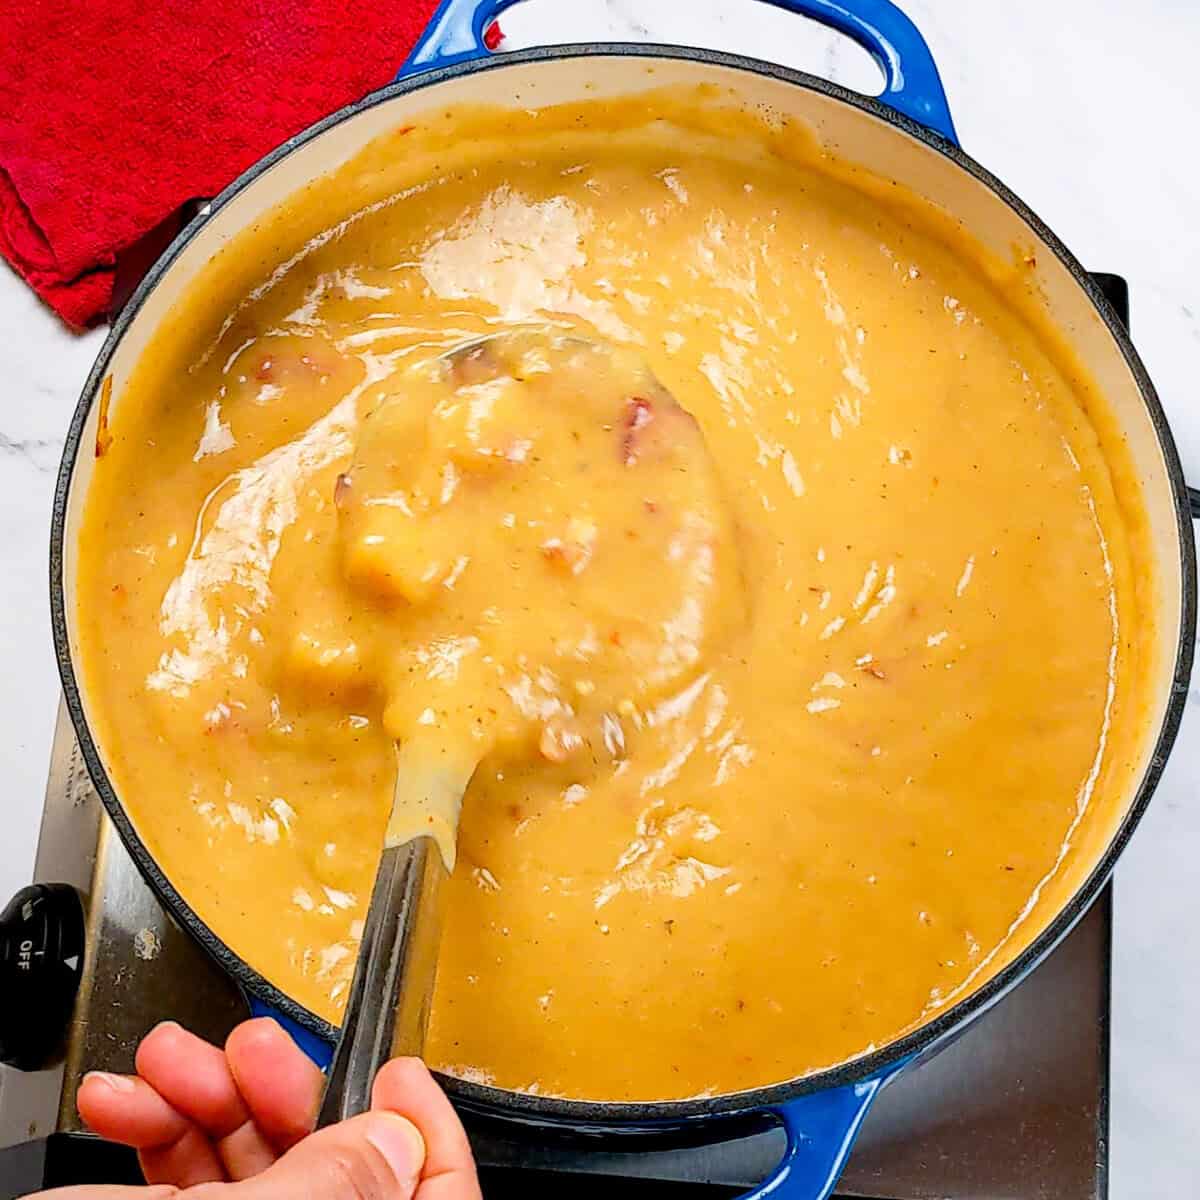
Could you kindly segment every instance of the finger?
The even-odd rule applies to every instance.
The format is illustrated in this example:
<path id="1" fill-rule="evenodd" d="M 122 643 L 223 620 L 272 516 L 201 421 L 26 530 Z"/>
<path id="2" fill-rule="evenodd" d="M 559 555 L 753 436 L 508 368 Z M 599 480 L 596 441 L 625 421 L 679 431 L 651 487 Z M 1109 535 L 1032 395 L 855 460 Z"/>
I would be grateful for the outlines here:
<path id="1" fill-rule="evenodd" d="M 170 1184 L 183 1188 L 227 1180 L 228 1175 L 214 1146 L 197 1127 L 189 1122 L 183 1134 L 172 1144 L 139 1150 L 138 1157 L 142 1172 L 149 1184 Z"/>
<path id="2" fill-rule="evenodd" d="M 135 1077 L 90 1072 L 81 1084 L 77 1099 L 79 1110 L 86 1123 L 99 1135 L 137 1148 L 144 1176 L 151 1184 L 168 1183 L 183 1186 L 223 1180 L 227 1177 L 225 1168 L 212 1143 L 195 1126 L 172 1107 L 145 1081 Z"/>
<path id="3" fill-rule="evenodd" d="M 179 1112 L 217 1140 L 230 1135 L 248 1120 L 249 1113 L 241 1098 L 223 1051 L 171 1022 L 157 1025 L 142 1041 L 136 1054 L 136 1067 L 139 1075 Z"/>
<path id="4" fill-rule="evenodd" d="M 418 1200 L 478 1200 L 481 1196 L 474 1161 L 465 1131 L 451 1103 L 421 1060 L 414 1058 L 400 1058 L 386 1064 L 377 1075 L 372 1091 L 372 1109 L 399 1113 L 410 1120 L 420 1132 L 426 1143 L 426 1157 Z"/>
<path id="5" fill-rule="evenodd" d="M 139 1074 L 172 1106 L 211 1140 L 226 1177 L 236 1181 L 256 1175 L 275 1161 L 278 1154 L 255 1125 L 239 1091 L 224 1052 L 171 1022 L 158 1025 L 141 1043 L 135 1060 Z M 158 1175 L 175 1183 L 182 1182 L 175 1176 Z"/>
<path id="6" fill-rule="evenodd" d="M 170 1144 L 177 1140 L 187 1129 L 189 1122 L 170 1105 L 147 1083 L 138 1077 L 92 1072 L 85 1075 L 77 1094 L 77 1107 L 88 1127 L 103 1138 L 139 1149 Z"/>
<path id="7" fill-rule="evenodd" d="M 411 1200 L 416 1192 L 426 1151 L 420 1134 L 409 1120 L 390 1112 L 370 1112 L 322 1130 L 304 1139 L 263 1173 L 235 1186 L 231 1194 L 239 1200 Z M 218 1185 L 188 1193 L 186 1200 L 226 1200 L 226 1189 Z"/>
<path id="8" fill-rule="evenodd" d="M 112 1185 L 84 1185 L 66 1187 L 37 1193 L 26 1197 L 26 1200 L 171 1200 L 178 1195 L 177 1189 L 172 1186 L 157 1186 L 151 1187 Z"/>
<path id="9" fill-rule="evenodd" d="M 288 1149 L 313 1130 L 323 1087 L 322 1073 L 277 1022 L 270 1018 L 260 1018 L 240 1024 L 227 1039 L 225 1050 L 227 1061 L 239 1091 L 257 1126 L 270 1144 L 280 1152 Z"/>

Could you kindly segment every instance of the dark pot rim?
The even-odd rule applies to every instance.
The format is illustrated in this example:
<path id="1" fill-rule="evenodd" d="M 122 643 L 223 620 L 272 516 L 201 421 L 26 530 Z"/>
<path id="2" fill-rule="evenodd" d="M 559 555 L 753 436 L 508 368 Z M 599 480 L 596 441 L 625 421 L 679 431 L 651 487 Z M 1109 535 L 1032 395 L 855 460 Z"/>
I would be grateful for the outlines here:
<path id="1" fill-rule="evenodd" d="M 88 724 L 70 650 L 64 577 L 67 501 L 85 424 L 118 345 L 149 296 L 187 244 L 202 233 L 208 219 L 284 157 L 334 126 L 388 101 L 462 76 L 548 60 L 604 57 L 685 60 L 744 72 L 817 92 L 858 109 L 921 142 L 970 174 L 1010 207 L 1062 263 L 1105 323 L 1138 387 L 1153 424 L 1173 493 L 1182 579 L 1181 612 L 1171 691 L 1146 772 L 1111 842 L 1080 888 L 1026 949 L 980 987 L 932 1019 L 880 1049 L 840 1065 L 772 1085 L 705 1098 L 639 1102 L 592 1102 L 513 1092 L 442 1075 L 441 1080 L 452 1097 L 467 1109 L 515 1120 L 592 1131 L 681 1128 L 707 1117 L 743 1115 L 777 1106 L 796 1097 L 874 1077 L 930 1048 L 995 1003 L 1059 943 L 1095 899 L 1141 818 L 1162 773 L 1182 717 L 1193 656 L 1196 615 L 1195 560 L 1187 491 L 1174 441 L 1155 389 L 1118 316 L 1083 267 L 1031 209 L 955 144 L 873 99 L 800 71 L 729 53 L 650 43 L 601 43 L 527 49 L 422 72 L 376 91 L 298 133 L 244 172 L 183 230 L 153 266 L 113 324 L 86 383 L 68 431 L 54 495 L 50 550 L 51 617 L 57 662 L 68 709 L 93 783 L 135 863 L 167 909 L 237 982 L 299 1026 L 331 1042 L 338 1030 L 287 996 L 239 957 L 200 919 L 168 879 L 138 835 L 109 780 Z"/>

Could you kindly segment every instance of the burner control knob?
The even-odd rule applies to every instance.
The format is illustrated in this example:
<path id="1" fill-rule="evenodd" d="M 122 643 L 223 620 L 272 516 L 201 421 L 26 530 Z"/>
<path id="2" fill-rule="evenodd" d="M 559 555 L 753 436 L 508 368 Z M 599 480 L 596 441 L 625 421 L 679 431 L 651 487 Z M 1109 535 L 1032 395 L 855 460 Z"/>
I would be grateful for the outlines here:
<path id="1" fill-rule="evenodd" d="M 0 915 L 0 1062 L 25 1070 L 36 1070 L 52 1062 L 66 1032 L 82 972 L 84 945 L 84 910 L 76 889 L 66 884 L 35 884 L 20 890 Z"/>

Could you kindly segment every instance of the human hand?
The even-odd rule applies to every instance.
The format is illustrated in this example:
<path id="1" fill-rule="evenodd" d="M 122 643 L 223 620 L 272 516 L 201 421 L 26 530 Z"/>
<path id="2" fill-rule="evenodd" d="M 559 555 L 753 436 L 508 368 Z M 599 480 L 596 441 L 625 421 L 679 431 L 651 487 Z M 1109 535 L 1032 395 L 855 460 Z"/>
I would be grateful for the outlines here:
<path id="1" fill-rule="evenodd" d="M 323 1084 L 321 1073 L 276 1022 L 265 1018 L 245 1022 L 232 1032 L 223 1051 L 170 1023 L 157 1026 L 139 1045 L 135 1076 L 87 1075 L 78 1092 L 78 1108 L 86 1123 L 99 1135 L 135 1148 L 149 1187 L 82 1186 L 38 1194 L 40 1200 L 481 1200 L 474 1165 L 464 1130 L 447 1098 L 419 1059 L 398 1059 L 384 1066 L 374 1082 L 371 1112 L 312 1133 Z"/>

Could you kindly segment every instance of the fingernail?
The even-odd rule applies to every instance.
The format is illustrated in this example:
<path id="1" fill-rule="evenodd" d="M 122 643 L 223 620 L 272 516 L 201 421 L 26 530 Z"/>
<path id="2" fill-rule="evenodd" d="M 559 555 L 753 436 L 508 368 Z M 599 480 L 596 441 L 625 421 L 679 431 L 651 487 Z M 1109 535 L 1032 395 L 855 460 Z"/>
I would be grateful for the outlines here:
<path id="1" fill-rule="evenodd" d="M 94 1080 L 116 1092 L 125 1094 L 132 1093 L 136 1086 L 134 1080 L 125 1076 L 103 1072 L 93 1071 L 85 1074 L 83 1081 L 85 1083 L 90 1080 Z"/>
<path id="2" fill-rule="evenodd" d="M 398 1183 L 406 1183 L 414 1181 L 418 1178 L 425 1159 L 425 1143 L 420 1133 L 410 1121 L 396 1113 L 381 1111 L 371 1114 L 371 1123 L 366 1132 L 366 1140 L 378 1150 L 388 1164 Z"/>

